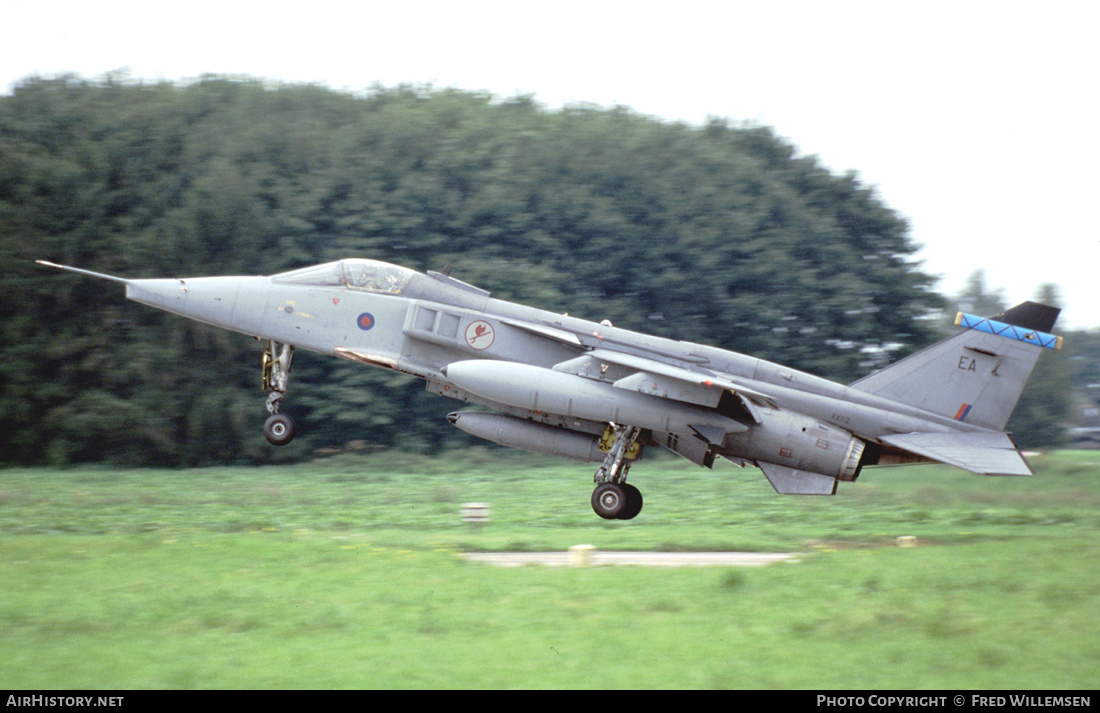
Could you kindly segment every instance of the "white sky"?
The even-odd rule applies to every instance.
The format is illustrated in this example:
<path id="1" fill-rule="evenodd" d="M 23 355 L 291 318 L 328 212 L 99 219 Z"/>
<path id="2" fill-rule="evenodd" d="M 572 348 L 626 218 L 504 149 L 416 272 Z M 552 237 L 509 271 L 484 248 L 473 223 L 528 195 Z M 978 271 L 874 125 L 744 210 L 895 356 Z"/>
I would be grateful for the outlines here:
<path id="1" fill-rule="evenodd" d="M 573 102 L 628 106 L 643 114 L 697 123 L 714 116 L 765 124 L 837 173 L 853 169 L 909 222 L 926 270 L 942 277 L 938 290 L 955 295 L 975 269 L 985 269 L 988 288 L 1002 290 L 1010 304 L 1034 297 L 1039 283 L 1056 282 L 1063 297 L 1062 327 L 1100 327 L 1100 233 L 1094 219 L 1100 171 L 1100 4 L 1094 0 L 1028 2 L 856 1 L 558 0 L 554 2 L 473 0 L 254 2 L 192 0 L 174 12 L 149 1 L 0 0 L 0 93 L 27 76 L 74 72 L 86 78 L 127 67 L 134 79 L 182 79 L 206 73 L 239 74 L 295 82 L 318 82 L 349 91 L 408 82 L 491 92 L 503 97 L 527 93 L 553 109 Z"/>

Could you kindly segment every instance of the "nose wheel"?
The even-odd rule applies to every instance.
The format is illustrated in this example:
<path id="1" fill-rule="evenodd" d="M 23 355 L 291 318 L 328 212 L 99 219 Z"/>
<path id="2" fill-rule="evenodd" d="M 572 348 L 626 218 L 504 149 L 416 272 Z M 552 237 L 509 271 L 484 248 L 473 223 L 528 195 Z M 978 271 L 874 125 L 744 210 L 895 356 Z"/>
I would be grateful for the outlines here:
<path id="1" fill-rule="evenodd" d="M 264 427 L 264 435 L 267 440 L 274 445 L 281 446 L 290 442 L 294 436 L 294 422 L 287 414 L 272 414 L 266 421 Z"/>
<path id="2" fill-rule="evenodd" d="M 278 413 L 280 403 L 285 395 L 288 383 L 288 377 L 293 355 L 293 345 L 282 344 L 269 340 L 263 356 L 263 389 L 270 392 L 267 399 L 266 407 L 270 415 L 264 424 L 264 436 L 272 444 L 278 446 L 287 445 L 293 438 L 295 433 L 294 422 L 288 415 Z"/>

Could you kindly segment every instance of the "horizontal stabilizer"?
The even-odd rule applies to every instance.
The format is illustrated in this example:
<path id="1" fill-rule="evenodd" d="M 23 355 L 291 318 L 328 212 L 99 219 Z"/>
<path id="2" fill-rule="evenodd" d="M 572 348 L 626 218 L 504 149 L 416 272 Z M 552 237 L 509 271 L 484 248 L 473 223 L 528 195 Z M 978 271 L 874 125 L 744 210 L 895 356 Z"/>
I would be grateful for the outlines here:
<path id="1" fill-rule="evenodd" d="M 1033 475 L 1032 470 L 1006 433 L 972 432 L 968 433 L 920 433 L 898 434 L 882 437 L 882 442 L 931 459 L 983 475 Z"/>
<path id="2" fill-rule="evenodd" d="M 778 494 L 835 495 L 837 478 L 828 475 L 795 469 L 785 466 L 761 462 L 757 463 Z"/>

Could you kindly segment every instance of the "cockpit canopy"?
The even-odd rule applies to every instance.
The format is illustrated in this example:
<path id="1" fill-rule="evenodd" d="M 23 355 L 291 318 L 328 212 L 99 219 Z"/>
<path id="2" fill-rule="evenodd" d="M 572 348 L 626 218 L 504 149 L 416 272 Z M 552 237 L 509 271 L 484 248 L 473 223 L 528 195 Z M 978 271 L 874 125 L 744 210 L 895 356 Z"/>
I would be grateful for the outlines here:
<path id="1" fill-rule="evenodd" d="M 410 269 L 379 261 L 366 259 L 350 258 L 338 261 L 277 274 L 272 277 L 274 282 L 304 285 L 341 287 L 381 294 L 400 294 L 417 273 Z"/>

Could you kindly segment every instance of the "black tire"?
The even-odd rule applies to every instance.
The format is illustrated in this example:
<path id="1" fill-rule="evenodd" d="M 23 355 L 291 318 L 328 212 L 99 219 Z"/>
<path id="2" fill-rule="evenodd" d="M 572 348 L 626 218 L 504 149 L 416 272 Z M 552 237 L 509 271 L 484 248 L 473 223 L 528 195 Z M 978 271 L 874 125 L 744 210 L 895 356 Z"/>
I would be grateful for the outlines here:
<path id="1" fill-rule="evenodd" d="M 602 483 L 595 488 L 591 498 L 591 502 L 594 512 L 604 519 L 618 519 L 627 505 L 627 496 L 620 485 L 612 483 Z"/>
<path id="2" fill-rule="evenodd" d="M 274 445 L 281 446 L 288 444 L 293 438 L 295 434 L 294 423 L 290 417 L 284 414 L 276 414 L 269 417 L 266 421 L 264 427 L 264 435 L 267 440 Z"/>
<path id="3" fill-rule="evenodd" d="M 621 483 L 621 487 L 625 493 L 627 498 L 627 502 L 625 507 L 618 517 L 618 519 L 625 520 L 630 520 L 637 516 L 641 511 L 643 504 L 643 498 L 639 489 L 632 485 L 627 483 Z"/>

